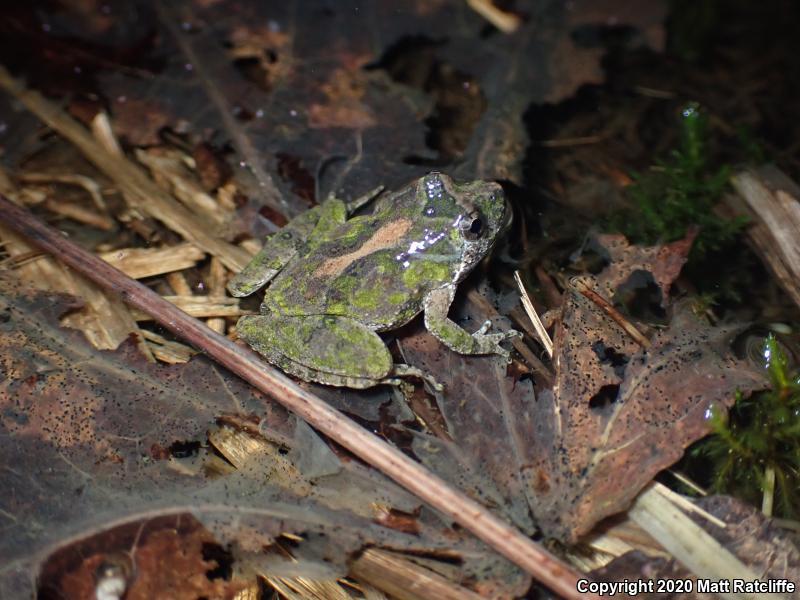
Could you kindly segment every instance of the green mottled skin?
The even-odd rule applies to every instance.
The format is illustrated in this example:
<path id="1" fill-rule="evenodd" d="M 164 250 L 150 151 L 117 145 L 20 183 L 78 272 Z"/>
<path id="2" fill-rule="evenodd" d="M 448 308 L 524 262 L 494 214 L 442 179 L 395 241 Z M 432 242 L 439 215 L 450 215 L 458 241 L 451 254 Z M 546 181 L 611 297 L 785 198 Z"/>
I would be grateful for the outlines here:
<path id="1" fill-rule="evenodd" d="M 497 343 L 517 332 L 498 334 L 468 333 L 446 318 L 456 285 L 487 252 L 506 221 L 506 206 L 499 185 L 480 181 L 458 184 L 443 175 L 432 174 L 377 202 L 373 214 L 346 219 L 347 205 L 333 198 L 297 218 L 272 237 L 247 268 L 228 285 L 233 295 L 246 295 L 271 280 L 264 297 L 261 316 L 242 317 L 237 328 L 240 336 L 275 365 L 304 379 L 335 385 L 366 387 L 386 381 L 394 384 L 392 358 L 376 332 L 400 327 L 425 309 L 428 328 L 450 348 L 463 353 L 506 353 Z M 480 235 L 470 235 L 461 224 L 472 222 L 480 218 Z M 418 374 L 415 369 L 404 366 L 397 373 Z"/>

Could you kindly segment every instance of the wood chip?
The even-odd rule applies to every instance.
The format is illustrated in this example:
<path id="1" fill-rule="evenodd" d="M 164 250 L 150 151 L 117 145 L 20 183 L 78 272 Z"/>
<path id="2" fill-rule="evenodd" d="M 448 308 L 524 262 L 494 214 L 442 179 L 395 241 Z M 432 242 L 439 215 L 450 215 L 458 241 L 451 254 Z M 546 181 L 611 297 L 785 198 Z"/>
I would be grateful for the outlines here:
<path id="1" fill-rule="evenodd" d="M 101 144 L 80 124 L 54 103 L 46 99 L 39 93 L 29 89 L 13 78 L 5 68 L 0 65 L 0 86 L 55 131 L 76 146 L 97 168 L 114 181 L 128 203 L 160 221 L 169 228 L 212 255 L 218 256 L 229 269 L 240 272 L 249 260 L 248 254 L 243 250 L 219 237 L 216 231 L 154 183 L 141 168 L 123 156 L 114 155 Z"/>
<path id="2" fill-rule="evenodd" d="M 98 254 L 101 258 L 134 279 L 139 279 L 173 272 L 193 267 L 206 256 L 205 252 L 191 243 L 183 243 L 178 245 L 159 248 L 123 248 Z"/>
<path id="3" fill-rule="evenodd" d="M 85 307 L 81 310 L 67 315 L 62 320 L 65 326 L 81 330 L 92 345 L 100 349 L 115 349 L 133 333 L 137 334 L 138 346 L 149 360 L 153 359 L 152 354 L 145 344 L 138 327 L 127 306 L 113 294 L 105 294 L 101 288 L 48 256 L 40 255 L 37 259 L 26 261 L 17 267 L 17 271 L 23 280 L 44 291 L 67 293 L 84 299 Z M 0 225 L 0 239 L 4 244 L 4 250 L 12 257 L 39 254 L 22 238 L 10 230 Z"/>
<path id="4" fill-rule="evenodd" d="M 746 233 L 756 250 L 777 280 L 798 307 L 800 304 L 800 187 L 775 167 L 767 166 L 754 170 L 737 173 L 731 180 L 735 189 L 746 204 L 746 208 L 729 198 L 727 206 L 737 214 L 748 214 L 753 222 Z"/>
<path id="5" fill-rule="evenodd" d="M 162 336 L 148 330 L 142 328 L 141 332 L 156 359 L 169 364 L 180 364 L 188 362 L 193 355 L 197 354 L 197 351 L 185 344 L 167 339 Z"/>
<path id="6" fill-rule="evenodd" d="M 137 149 L 135 153 L 138 160 L 150 169 L 156 179 L 160 179 L 167 183 L 174 196 L 199 217 L 209 221 L 210 225 L 219 226 L 224 225 L 230 221 L 231 213 L 223 209 L 214 198 L 204 191 L 195 177 L 184 165 L 184 161 L 181 154 L 175 150 L 166 150 L 157 148 L 149 150 Z"/>

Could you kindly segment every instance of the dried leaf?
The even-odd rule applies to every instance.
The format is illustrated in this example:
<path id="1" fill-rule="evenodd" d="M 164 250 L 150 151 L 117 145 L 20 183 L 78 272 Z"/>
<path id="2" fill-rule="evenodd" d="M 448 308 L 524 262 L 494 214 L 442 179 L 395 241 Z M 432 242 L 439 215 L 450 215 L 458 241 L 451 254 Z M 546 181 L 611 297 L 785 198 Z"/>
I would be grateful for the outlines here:
<path id="1" fill-rule="evenodd" d="M 203 358 L 196 358 L 181 367 L 147 364 L 129 343 L 115 352 L 93 350 L 78 332 L 60 328 L 58 316 L 76 304 L 71 300 L 22 290 L 14 280 L 0 279 L 0 518 L 4 528 L 0 543 L 0 598 L 33 597 L 33 578 L 48 555 L 120 525 L 149 522 L 159 517 L 192 513 L 221 545 L 231 544 L 240 568 L 249 564 L 264 569 L 306 569 L 315 564 L 343 575 L 348 555 L 369 544 L 432 554 L 454 553 L 462 563 L 461 578 L 500 587 L 516 569 L 463 534 L 446 530 L 428 510 L 418 520 L 419 533 L 411 536 L 376 523 L 391 509 L 411 515 L 420 508 L 416 499 L 356 461 L 342 460 L 306 425 Z M 259 448 L 240 463 L 237 470 L 216 467 L 220 459 L 204 450 L 208 430 L 217 423 L 235 423 L 260 443 Z M 293 550 L 293 561 L 261 554 L 285 533 L 304 539 Z"/>
<path id="2" fill-rule="evenodd" d="M 593 241 L 609 259 L 609 264 L 602 272 L 598 280 L 603 296 L 612 300 L 618 289 L 631 281 L 637 272 L 649 272 L 662 293 L 661 306 L 667 306 L 671 284 L 678 276 L 687 259 L 698 230 L 692 228 L 684 239 L 662 245 L 648 246 L 631 245 L 622 234 L 605 234 L 596 236 Z"/>
<path id="3" fill-rule="evenodd" d="M 731 406 L 737 389 L 745 394 L 765 386 L 762 376 L 748 362 L 735 358 L 728 347 L 737 327 L 712 327 L 695 317 L 685 302 L 675 306 L 669 327 L 656 333 L 647 349 L 641 349 L 626 338 L 617 325 L 580 293 L 565 294 L 565 303 L 554 340 L 555 348 L 556 383 L 553 389 L 539 395 L 535 408 L 536 432 L 532 440 L 537 459 L 525 473 L 536 497 L 534 512 L 538 525 L 551 536 L 572 541 L 590 530 L 598 520 L 625 509 L 636 494 L 656 473 L 679 459 L 685 447 L 709 432 L 710 410 Z"/>

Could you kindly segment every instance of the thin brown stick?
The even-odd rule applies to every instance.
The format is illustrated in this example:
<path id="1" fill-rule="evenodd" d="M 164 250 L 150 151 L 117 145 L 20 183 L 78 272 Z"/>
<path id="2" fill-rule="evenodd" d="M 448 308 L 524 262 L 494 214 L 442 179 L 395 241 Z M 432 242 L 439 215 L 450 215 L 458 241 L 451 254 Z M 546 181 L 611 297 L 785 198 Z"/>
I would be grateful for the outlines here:
<path id="1" fill-rule="evenodd" d="M 623 315 L 609 302 L 599 294 L 590 288 L 578 278 L 574 278 L 573 284 L 578 292 L 593 302 L 600 308 L 613 320 L 638 344 L 645 349 L 650 346 L 650 341 Z"/>
<path id="2" fill-rule="evenodd" d="M 561 596 L 572 599 L 589 598 L 599 600 L 599 596 L 577 593 L 576 582 L 581 575 L 507 523 L 402 453 L 343 415 L 275 369 L 265 364 L 257 355 L 211 330 L 203 323 L 187 315 L 149 289 L 68 240 L 0 194 L 0 217 L 6 225 L 16 230 L 44 250 L 59 257 L 62 262 L 104 287 L 119 294 L 125 302 L 151 315 L 163 326 L 296 414 L 320 431 L 477 536 L 491 547 Z"/>

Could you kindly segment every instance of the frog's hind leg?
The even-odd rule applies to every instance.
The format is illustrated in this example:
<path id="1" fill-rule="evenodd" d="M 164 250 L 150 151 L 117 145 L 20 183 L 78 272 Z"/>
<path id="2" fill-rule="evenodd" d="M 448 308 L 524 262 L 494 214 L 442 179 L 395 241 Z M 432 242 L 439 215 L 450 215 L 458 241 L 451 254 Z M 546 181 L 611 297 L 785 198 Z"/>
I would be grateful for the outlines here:
<path id="1" fill-rule="evenodd" d="M 393 365 L 391 355 L 380 337 L 372 330 L 355 320 L 347 317 L 328 315 L 308 315 L 292 316 L 268 314 L 257 316 L 245 316 L 238 321 L 237 330 L 238 336 L 274 364 L 286 372 L 306 380 L 330 385 L 363 388 L 374 386 L 390 376 Z"/>
<path id="2" fill-rule="evenodd" d="M 243 316 L 237 324 L 238 336 L 283 371 L 307 381 L 313 381 L 329 385 L 362 389 L 381 384 L 400 385 L 402 377 L 418 377 L 428 382 L 439 391 L 443 387 L 432 377 L 417 368 L 403 364 L 394 364 L 391 356 L 383 341 L 375 332 L 356 320 L 344 316 L 321 315 L 291 316 L 268 314 L 256 316 Z"/>

